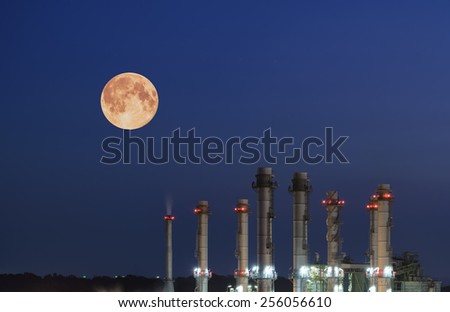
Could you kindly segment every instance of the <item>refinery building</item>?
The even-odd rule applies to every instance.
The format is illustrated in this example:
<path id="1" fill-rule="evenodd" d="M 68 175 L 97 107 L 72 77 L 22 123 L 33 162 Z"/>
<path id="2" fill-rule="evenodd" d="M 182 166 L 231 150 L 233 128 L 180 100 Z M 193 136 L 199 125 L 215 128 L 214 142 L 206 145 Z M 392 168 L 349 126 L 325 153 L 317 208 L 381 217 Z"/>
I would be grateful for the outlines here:
<path id="1" fill-rule="evenodd" d="M 422 273 L 417 253 L 406 252 L 399 256 L 393 256 L 391 241 L 392 207 L 394 196 L 390 184 L 378 184 L 366 207 L 369 215 L 369 243 L 366 263 L 353 263 L 342 253 L 341 225 L 340 216 L 345 203 L 335 190 L 327 191 L 321 203 L 327 213 L 326 223 L 327 257 L 326 264 L 321 264 L 316 261 L 310 262 L 311 257 L 308 242 L 308 231 L 311 185 L 307 172 L 295 172 L 288 190 L 292 195 L 292 226 L 293 231 L 292 244 L 293 248 L 292 263 L 292 270 L 289 277 L 292 282 L 292 292 L 440 292 L 441 282 L 425 277 Z M 256 235 L 257 253 L 255 266 L 249 266 L 249 199 L 239 199 L 234 209 L 237 218 L 236 251 L 237 264 L 234 273 L 236 284 L 231 290 L 241 292 L 253 291 L 264 292 L 274 292 L 277 273 L 274 263 L 274 251 L 272 237 L 274 218 L 275 214 L 273 196 L 277 186 L 272 168 L 262 167 L 257 170 L 252 187 L 256 193 L 256 217 L 257 231 Z M 211 273 L 208 262 L 208 220 L 210 213 L 208 201 L 200 200 L 194 210 L 198 220 L 195 255 L 197 259 L 197 265 L 193 272 L 196 283 L 194 291 L 207 292 Z M 173 215 L 166 215 L 164 219 L 166 224 L 166 264 L 165 291 L 174 291 L 174 282 L 172 274 L 172 231 Z"/>

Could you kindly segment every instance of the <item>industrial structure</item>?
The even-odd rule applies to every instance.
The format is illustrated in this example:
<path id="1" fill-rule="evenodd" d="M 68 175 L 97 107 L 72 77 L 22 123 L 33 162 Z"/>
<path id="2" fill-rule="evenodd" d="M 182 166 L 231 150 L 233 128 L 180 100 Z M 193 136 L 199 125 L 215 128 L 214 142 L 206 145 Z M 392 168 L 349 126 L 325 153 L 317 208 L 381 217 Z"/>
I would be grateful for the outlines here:
<path id="1" fill-rule="evenodd" d="M 236 256 L 238 265 L 236 270 L 234 274 L 236 281 L 236 291 L 241 292 L 247 292 L 249 287 L 249 276 L 250 276 L 248 260 L 248 216 L 249 212 L 248 201 L 247 199 L 239 199 L 234 210 L 238 217 L 238 224 L 236 242 L 237 242 L 236 251 Z"/>
<path id="2" fill-rule="evenodd" d="M 369 257 L 369 268 L 367 269 L 367 273 L 369 280 L 369 291 L 375 292 L 377 288 L 377 276 L 374 269 L 378 267 L 378 216 L 377 211 L 378 209 L 377 196 L 373 195 L 367 205 L 367 209 L 369 210 L 369 249 L 368 253 Z"/>
<path id="3" fill-rule="evenodd" d="M 259 167 L 256 176 L 256 180 L 252 185 L 253 189 L 257 192 L 257 265 L 252 271 L 252 277 L 256 279 L 259 292 L 270 292 L 274 291 L 274 283 L 277 277 L 277 275 L 274 264 L 274 258 L 273 251 L 274 249 L 272 237 L 272 225 L 274 217 L 275 217 L 273 205 L 273 192 L 277 187 L 277 183 L 273 181 L 274 176 L 273 176 L 271 168 Z"/>
<path id="4" fill-rule="evenodd" d="M 194 214 L 198 216 L 197 243 L 196 257 L 198 261 L 197 268 L 194 269 L 194 276 L 196 280 L 195 292 L 208 292 L 208 281 L 211 276 L 211 272 L 208 267 L 208 220 L 210 213 L 208 201 L 199 201 L 198 204 L 194 210 Z"/>
<path id="5" fill-rule="evenodd" d="M 293 284 L 293 291 L 296 292 L 306 291 L 308 274 L 309 274 L 308 245 L 308 231 L 309 209 L 309 194 L 312 190 L 310 183 L 306 172 L 295 172 L 292 181 L 292 186 L 289 187 L 289 192 L 293 193 L 293 266 L 291 276 Z"/>
<path id="6" fill-rule="evenodd" d="M 166 268 L 164 284 L 164 292 L 174 292 L 173 267 L 172 235 L 172 224 L 175 219 L 173 215 L 168 214 L 164 216 L 166 227 Z"/>
<path id="7" fill-rule="evenodd" d="M 327 279 L 327 291 L 332 292 L 339 292 L 343 291 L 342 270 L 341 263 L 342 265 L 342 248 L 340 212 L 345 203 L 344 201 L 339 199 L 338 193 L 335 191 L 328 191 L 326 194 L 326 199 L 322 201 L 322 205 L 326 208 L 327 214 L 327 218 L 326 222 L 327 228 L 327 232 L 326 236 L 327 242 L 327 253 L 328 257 L 327 264 L 327 271 L 326 275 Z"/>
<path id="8" fill-rule="evenodd" d="M 395 275 L 392 263 L 391 230 L 392 221 L 391 206 L 393 197 L 391 189 L 389 184 L 379 184 L 376 191 L 376 194 L 371 197 L 371 200 L 367 206 L 370 213 L 369 255 L 370 259 L 370 266 L 367 270 L 367 274 L 370 281 L 369 291 L 374 292 L 392 292 L 392 280 Z"/>
<path id="9" fill-rule="evenodd" d="M 378 214 L 378 273 L 377 271 L 378 279 L 378 287 L 377 292 L 385 292 L 392 291 L 392 279 L 394 276 L 392 261 L 391 232 L 391 226 L 392 222 L 391 209 L 392 196 L 391 189 L 389 184 L 379 184 L 376 192 L 378 206 L 377 210 Z"/>
<path id="10" fill-rule="evenodd" d="M 340 199 L 337 191 L 328 191 L 321 205 L 326 209 L 327 215 L 326 223 L 327 257 L 326 263 L 321 263 L 317 252 L 315 261 L 311 262 L 308 237 L 310 195 L 312 189 L 307 172 L 295 172 L 288 190 L 293 196 L 293 233 L 292 240 L 293 264 L 290 276 L 293 292 L 312 292 L 319 291 L 338 292 L 343 291 L 356 292 L 425 291 L 440 291 L 441 282 L 424 277 L 421 273 L 417 255 L 408 252 L 401 257 L 393 257 L 391 242 L 392 210 L 393 195 L 390 184 L 378 184 L 375 195 L 370 198 L 367 208 L 369 212 L 369 234 L 368 263 L 353 263 L 342 251 L 341 226 L 341 211 L 346 203 Z M 256 256 L 257 264 L 249 270 L 249 199 L 239 199 L 234 209 L 237 219 L 236 248 L 237 268 L 234 272 L 236 286 L 229 285 L 228 289 L 240 292 L 252 291 L 273 292 L 277 273 L 275 269 L 273 240 L 272 235 L 274 214 L 274 191 L 277 187 L 272 169 L 265 167 L 257 168 L 256 178 L 252 185 L 257 194 L 256 201 Z M 196 240 L 196 250 L 197 266 L 194 270 L 193 275 L 196 281 L 195 292 L 207 292 L 211 272 L 208 265 L 208 220 L 210 213 L 208 201 L 199 201 L 194 211 L 198 218 L 198 226 Z M 175 217 L 169 213 L 164 218 L 166 225 L 166 273 L 164 287 L 164 291 L 174 291 L 174 284 L 172 272 L 172 224 Z"/>
<path id="11" fill-rule="evenodd" d="M 400 292 L 439 292 L 441 288 L 442 284 L 440 281 L 436 281 L 430 278 L 423 276 L 419 260 L 417 254 L 410 252 L 404 252 L 401 256 L 393 257 L 393 261 L 394 271 L 396 272 L 393 287 L 393 291 Z"/>

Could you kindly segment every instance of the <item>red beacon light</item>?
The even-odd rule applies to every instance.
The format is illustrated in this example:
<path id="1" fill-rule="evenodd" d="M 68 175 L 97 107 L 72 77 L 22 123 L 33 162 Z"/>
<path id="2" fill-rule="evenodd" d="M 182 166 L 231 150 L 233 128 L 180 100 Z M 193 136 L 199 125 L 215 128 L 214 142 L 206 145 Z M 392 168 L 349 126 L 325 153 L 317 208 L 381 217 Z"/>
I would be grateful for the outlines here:
<path id="1" fill-rule="evenodd" d="M 173 215 L 165 215 L 164 218 L 164 220 L 169 220 L 173 221 L 175 218 Z"/>
<path id="2" fill-rule="evenodd" d="M 322 205 L 326 205 L 331 206 L 335 205 L 338 206 L 342 206 L 346 203 L 345 202 L 344 200 L 335 200 L 330 199 L 326 200 L 322 200 Z"/>
<path id="3" fill-rule="evenodd" d="M 199 208 L 195 208 L 194 210 L 194 214 L 198 214 L 201 213 L 202 210 Z"/>
<path id="4" fill-rule="evenodd" d="M 377 194 L 372 196 L 371 199 L 375 200 L 382 199 L 392 199 L 393 197 L 394 196 L 390 193 L 384 193 L 380 194 Z"/>
<path id="5" fill-rule="evenodd" d="M 234 211 L 237 212 L 247 212 L 248 210 L 248 208 L 244 207 L 238 207 L 234 208 Z"/>
<path id="6" fill-rule="evenodd" d="M 371 204 L 373 203 L 369 204 L 366 206 L 368 209 L 377 209 L 378 207 L 378 205 L 376 204 Z"/>
<path id="7" fill-rule="evenodd" d="M 237 276 L 248 277 L 249 275 L 248 269 L 247 271 L 243 270 L 235 270 L 234 275 L 236 278 Z"/>

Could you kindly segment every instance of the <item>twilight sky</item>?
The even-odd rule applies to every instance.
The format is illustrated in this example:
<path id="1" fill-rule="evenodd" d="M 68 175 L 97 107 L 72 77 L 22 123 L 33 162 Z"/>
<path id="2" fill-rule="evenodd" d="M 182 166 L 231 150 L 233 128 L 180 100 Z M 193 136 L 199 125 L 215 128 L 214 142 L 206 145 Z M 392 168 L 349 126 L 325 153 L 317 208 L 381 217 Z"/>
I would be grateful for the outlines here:
<path id="1" fill-rule="evenodd" d="M 316 250 L 326 261 L 325 210 L 320 206 L 326 190 L 335 189 L 347 203 L 343 213 L 343 250 L 356 261 L 363 261 L 368 245 L 369 216 L 365 206 L 378 183 L 391 183 L 394 193 L 392 241 L 395 255 L 407 250 L 419 253 L 425 274 L 450 284 L 448 230 L 450 210 L 446 208 L 450 175 L 448 156 L 450 152 L 450 4 L 446 1 L 321 1 L 188 1 L 3 1 L 0 5 L 0 90 L 2 107 L 0 169 L 0 273 L 32 272 L 37 274 L 114 275 L 135 274 L 149 276 L 163 275 L 164 269 L 164 216 L 167 199 L 173 200 L 175 276 L 188 276 L 195 265 L 194 251 L 197 220 L 192 211 L 198 200 L 208 200 L 213 214 L 210 219 L 210 268 L 220 274 L 231 274 L 237 265 L 234 257 L 236 224 L 233 209 L 237 198 L 248 198 L 253 209 L 250 226 L 250 263 L 256 263 L 256 193 L 250 188 L 257 167 L 266 165 L 263 161 L 254 165 L 179 165 L 172 162 L 165 165 L 100 165 L 102 139 L 111 136 L 121 136 L 123 132 L 105 120 L 100 107 L 100 94 L 107 81 L 118 73 L 133 71 L 148 77 L 157 88 L 160 100 L 157 114 L 147 127 L 131 132 L 134 136 L 161 138 L 179 127 L 183 133 L 192 128 L 202 137 L 260 136 L 270 126 L 273 136 L 293 136 L 298 143 L 308 136 L 324 137 L 324 127 L 334 127 L 335 136 L 350 136 L 342 149 L 351 164 L 286 165 L 281 162 L 273 166 L 279 186 L 275 193 L 276 218 L 274 224 L 275 261 L 278 274 L 286 277 L 292 264 L 292 199 L 287 190 L 294 171 L 308 171 L 314 190 L 311 196 L 310 248 L 311 260 Z"/>

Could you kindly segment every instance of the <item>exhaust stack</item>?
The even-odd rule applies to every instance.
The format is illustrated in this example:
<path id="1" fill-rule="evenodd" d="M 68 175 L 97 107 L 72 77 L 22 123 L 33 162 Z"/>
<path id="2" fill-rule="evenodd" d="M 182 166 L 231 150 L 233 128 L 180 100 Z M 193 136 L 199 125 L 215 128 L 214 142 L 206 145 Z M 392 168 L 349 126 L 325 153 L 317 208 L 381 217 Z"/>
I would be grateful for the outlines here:
<path id="1" fill-rule="evenodd" d="M 392 279 L 394 275 L 392 260 L 392 251 L 390 235 L 392 221 L 391 210 L 391 204 L 393 197 L 390 186 L 389 184 L 380 184 L 378 186 L 376 195 L 378 203 L 378 287 L 377 292 L 388 292 L 392 291 Z"/>
<path id="2" fill-rule="evenodd" d="M 309 194 L 312 190 L 308 177 L 306 172 L 295 172 L 292 181 L 292 186 L 289 187 L 289 192 L 293 193 L 293 267 L 292 271 L 293 291 L 296 292 L 306 292 L 307 280 L 309 273 L 308 248 L 308 231 L 309 209 Z"/>
<path id="3" fill-rule="evenodd" d="M 174 292 L 174 284 L 172 267 L 173 265 L 172 240 L 172 224 L 175 219 L 173 215 L 165 215 L 164 218 L 166 226 L 166 268 L 164 286 L 164 292 Z"/>
<path id="4" fill-rule="evenodd" d="M 256 176 L 256 181 L 252 183 L 252 187 L 257 193 L 257 266 L 252 273 L 257 282 L 258 292 L 274 292 L 274 282 L 277 277 L 273 261 L 272 223 L 275 216 L 273 206 L 273 191 L 277 188 L 277 184 L 273 180 L 272 168 L 263 167 L 259 167 Z"/>
<path id="5" fill-rule="evenodd" d="M 240 199 L 237 203 L 236 208 L 234 210 L 238 217 L 237 242 L 236 252 L 236 256 L 238 261 L 238 265 L 237 269 L 234 273 L 236 280 L 236 290 L 240 292 L 247 292 L 248 290 L 249 271 L 248 264 L 248 213 L 249 215 L 248 200 L 246 199 Z"/>
<path id="6" fill-rule="evenodd" d="M 376 273 L 378 272 L 378 214 L 378 206 L 377 195 L 373 195 L 367 205 L 367 209 L 369 209 L 370 220 L 369 243 L 369 254 L 370 266 L 368 270 L 369 284 L 369 292 L 375 292 L 377 288 L 377 277 Z"/>
<path id="7" fill-rule="evenodd" d="M 339 199 L 338 192 L 334 191 L 328 191 L 326 194 L 326 199 L 322 201 L 322 205 L 326 208 L 327 214 L 327 218 L 326 222 L 327 228 L 327 233 L 326 237 L 328 245 L 327 278 L 327 292 L 337 292 L 342 291 L 341 269 L 342 259 L 342 243 L 340 233 L 340 229 L 341 225 L 340 220 L 340 212 L 345 203 L 344 201 Z"/>
<path id="8" fill-rule="evenodd" d="M 194 210 L 194 212 L 198 217 L 197 244 L 196 257 L 198 261 L 198 266 L 194 270 L 194 276 L 196 280 L 196 285 L 195 292 L 208 292 L 208 281 L 211 276 L 211 273 L 208 268 L 208 218 L 210 214 L 208 203 L 208 201 L 199 201 L 198 204 Z"/>

